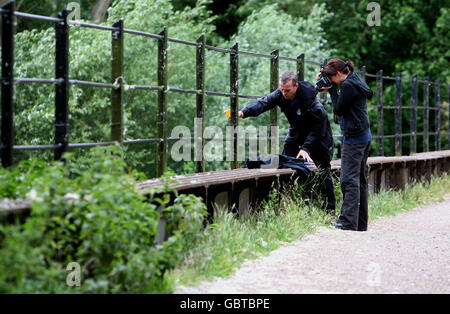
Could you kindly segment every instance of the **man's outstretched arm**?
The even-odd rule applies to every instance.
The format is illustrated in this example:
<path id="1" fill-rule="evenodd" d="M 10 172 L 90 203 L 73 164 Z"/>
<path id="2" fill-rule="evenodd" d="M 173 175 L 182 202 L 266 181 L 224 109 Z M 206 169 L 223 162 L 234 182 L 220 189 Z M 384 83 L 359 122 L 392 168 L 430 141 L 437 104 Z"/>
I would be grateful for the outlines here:
<path id="1" fill-rule="evenodd" d="M 239 117 L 242 118 L 251 117 L 255 117 L 273 108 L 282 100 L 282 96 L 281 91 L 278 89 L 268 95 L 260 98 L 259 98 L 249 104 L 239 112 Z"/>

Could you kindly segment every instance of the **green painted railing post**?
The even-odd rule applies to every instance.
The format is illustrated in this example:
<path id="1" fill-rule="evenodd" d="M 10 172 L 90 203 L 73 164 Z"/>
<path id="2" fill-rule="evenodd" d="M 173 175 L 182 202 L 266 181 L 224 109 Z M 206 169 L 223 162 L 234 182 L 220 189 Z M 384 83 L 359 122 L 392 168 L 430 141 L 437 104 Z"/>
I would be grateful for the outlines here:
<path id="1" fill-rule="evenodd" d="M 436 135 L 435 136 L 436 146 L 435 150 L 437 151 L 441 150 L 441 143 L 440 138 L 441 134 L 440 117 L 440 81 L 438 78 L 435 82 L 435 131 Z"/>
<path id="2" fill-rule="evenodd" d="M 112 83 L 117 86 L 111 90 L 111 140 L 123 143 L 124 118 L 123 117 L 123 80 L 124 58 L 124 40 L 123 31 L 124 25 L 122 19 L 113 25 L 113 27 L 118 29 L 112 31 L 112 57 L 111 61 L 112 65 Z"/>
<path id="3" fill-rule="evenodd" d="M 270 110 L 270 142 L 269 140 L 271 154 L 277 154 L 279 150 L 279 144 L 278 121 L 278 115 L 277 106 Z M 279 82 L 279 50 L 274 50 L 271 54 L 272 56 L 270 64 L 270 92 L 274 91 L 278 88 Z"/>
<path id="4" fill-rule="evenodd" d="M 325 108 L 326 105 L 328 92 L 320 92 L 319 95 L 320 101 Z M 319 71 L 324 67 L 325 67 L 327 63 L 327 59 L 324 59 L 322 64 L 319 70 Z"/>
<path id="5" fill-rule="evenodd" d="M 238 118 L 239 96 L 239 67 L 238 56 L 239 50 L 238 43 L 236 43 L 231 47 L 230 58 L 230 94 L 231 92 L 230 100 L 231 106 L 230 111 L 231 115 L 230 117 L 233 128 L 233 142 L 232 147 L 233 153 L 231 163 L 231 169 L 235 169 L 239 167 L 238 156 L 238 147 L 237 134 L 236 132 L 238 124 Z"/>
<path id="6" fill-rule="evenodd" d="M 447 87 L 447 95 L 448 113 L 448 119 L 447 123 L 448 129 L 448 148 L 450 151 L 450 84 L 448 84 Z"/>
<path id="7" fill-rule="evenodd" d="M 3 167 L 10 167 L 13 163 L 14 130 L 14 76 L 14 2 L 12 1 L 1 7 L 4 11 L 2 14 L 2 53 L 2 76 L 3 80 L 1 86 L 1 137 L 1 158 Z"/>
<path id="8" fill-rule="evenodd" d="M 167 72 L 168 48 L 168 31 L 166 27 L 158 34 L 163 37 L 158 40 L 158 86 L 161 88 L 158 92 L 158 116 L 157 120 L 158 130 L 158 136 L 159 140 L 157 152 L 157 177 L 162 176 L 167 169 L 167 139 L 168 135 L 167 114 L 167 80 L 168 76 Z"/>
<path id="9" fill-rule="evenodd" d="M 303 53 L 297 57 L 297 67 L 298 77 L 298 81 L 304 81 L 305 77 L 305 54 Z"/>
<path id="10" fill-rule="evenodd" d="M 68 12 L 65 10 L 57 15 L 63 21 L 55 24 L 55 78 L 63 81 L 55 85 L 55 144 L 60 146 L 54 151 L 54 156 L 55 160 L 61 160 L 63 153 L 67 151 L 69 140 L 69 92 L 70 88 L 69 83 L 69 26 L 67 22 Z"/>
<path id="11" fill-rule="evenodd" d="M 412 79 L 412 83 L 411 104 L 412 108 L 411 111 L 411 129 L 410 148 L 410 152 L 412 153 L 416 153 L 417 151 L 417 134 L 416 136 L 417 130 L 417 79 L 417 75 L 413 75 Z"/>
<path id="12" fill-rule="evenodd" d="M 429 84 L 429 79 L 425 77 L 424 84 L 423 96 L 424 106 L 424 145 L 424 152 L 428 152 L 429 150 Z"/>
<path id="13" fill-rule="evenodd" d="M 205 108 L 206 98 L 205 75 L 206 58 L 205 45 L 205 36 L 204 34 L 198 38 L 197 43 L 199 43 L 196 54 L 196 88 L 198 92 L 196 96 L 196 104 L 197 112 L 196 117 L 201 120 L 201 130 L 199 129 L 197 133 L 199 132 L 201 133 L 196 135 L 200 137 L 195 140 L 196 168 L 196 172 L 205 172 L 205 163 L 203 153 L 205 142 L 203 134 L 205 129 Z"/>
<path id="14" fill-rule="evenodd" d="M 362 67 L 360 70 L 361 76 L 365 82 L 366 80 L 366 66 L 362 66 Z"/>
<path id="15" fill-rule="evenodd" d="M 402 102 L 402 75 L 400 72 L 396 77 L 396 98 L 395 115 L 396 125 L 395 148 L 395 155 L 397 156 L 401 156 L 402 154 L 402 135 L 401 137 L 402 131 L 402 108 L 401 110 Z"/>
<path id="16" fill-rule="evenodd" d="M 383 70 L 381 70 L 376 74 L 377 92 L 377 107 L 378 137 L 378 156 L 384 156 L 384 145 L 383 112 Z"/>

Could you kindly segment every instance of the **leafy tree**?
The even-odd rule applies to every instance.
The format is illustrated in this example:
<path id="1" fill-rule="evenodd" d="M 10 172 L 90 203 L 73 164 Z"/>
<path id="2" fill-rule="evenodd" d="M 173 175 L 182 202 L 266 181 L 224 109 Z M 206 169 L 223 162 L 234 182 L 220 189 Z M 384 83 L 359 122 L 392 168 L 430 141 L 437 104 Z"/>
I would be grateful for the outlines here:
<path id="1" fill-rule="evenodd" d="M 15 169 L 0 169 L 1 183 L 6 182 L 7 189 L 0 189 L 0 197 L 27 198 L 33 203 L 33 210 L 24 223 L 6 223 L 5 216 L 0 216 L 0 293 L 159 293 L 165 282 L 163 274 L 181 261 L 183 249 L 203 236 L 203 221 L 206 214 L 205 205 L 195 195 L 175 195 L 175 200 L 169 205 L 171 191 L 167 187 L 160 190 L 150 190 L 147 198 L 136 190 L 136 180 L 141 176 L 135 171 L 128 171 L 123 159 L 123 151 L 119 146 L 89 150 L 88 158 L 75 160 L 70 154 L 65 155 L 66 163 L 56 162 L 46 165 L 41 161 L 24 161 Z M 71 261 L 81 265 L 81 287 L 69 287 L 66 283 L 66 267 Z M 156 243 L 160 218 L 166 221 L 167 239 Z"/>
<path id="2" fill-rule="evenodd" d="M 308 19 L 294 19 L 281 12 L 284 22 L 279 19 L 280 13 L 275 6 L 269 6 L 259 11 L 255 11 L 240 27 L 239 33 L 229 41 L 222 41 L 219 46 L 228 48 L 236 41 L 240 41 L 241 49 L 268 54 L 274 49 L 280 49 L 280 55 L 294 57 L 303 52 L 313 58 L 322 58 L 329 54 L 324 48 L 323 32 L 318 21 L 326 13 L 323 6 L 317 6 Z M 176 14 L 168 1 L 158 0 L 114 1 L 108 12 L 107 25 L 111 25 L 120 19 L 124 20 L 126 28 L 139 30 L 151 33 L 158 33 L 167 25 L 170 37 L 194 41 L 203 33 L 209 34 L 214 31 L 213 18 L 206 8 L 207 1 L 198 3 L 195 8 L 187 8 Z M 54 87 L 43 85 L 22 85 L 17 85 L 16 143 L 20 145 L 27 144 L 47 144 L 53 142 L 54 104 Z M 71 86 L 70 101 L 70 142 L 110 141 L 110 91 L 105 89 Z M 72 79 L 100 82 L 111 82 L 110 66 L 111 34 L 103 31 L 74 27 L 70 29 L 70 75 Z M 23 31 L 17 35 L 16 62 L 16 77 L 54 77 L 54 29 Z M 125 34 L 125 67 L 124 78 L 127 85 L 157 85 L 157 42 L 152 39 Z M 125 139 L 132 139 L 156 137 L 157 92 L 153 91 L 138 91 L 130 89 L 125 92 Z M 170 42 L 168 52 L 169 59 L 168 86 L 195 90 L 195 48 Z M 269 93 L 269 60 L 252 58 L 240 55 L 240 76 L 241 94 L 262 95 Z M 193 130 L 193 120 L 196 111 L 195 95 L 170 93 L 168 103 L 169 131 L 179 124 Z M 206 72 L 207 90 L 223 92 L 229 92 L 229 55 L 208 50 Z M 129 164 L 150 176 L 154 175 L 156 146 L 144 145 L 128 146 L 126 157 Z M 207 96 L 207 125 L 218 125 L 223 131 L 228 123 L 223 114 L 223 110 L 229 107 L 229 99 Z M 177 172 L 186 171 L 183 164 L 169 160 L 169 166 Z M 229 163 L 223 161 L 209 164 L 210 170 L 227 168 Z M 295 62 L 289 64 L 283 61 L 280 70 L 296 68 Z M 41 152 L 29 153 L 21 152 L 20 158 L 43 154 Z M 309 80 L 317 69 L 307 71 Z M 266 125 L 268 121 L 260 121 Z"/>
<path id="3" fill-rule="evenodd" d="M 72 9 L 69 5 L 71 3 L 77 3 L 80 7 L 80 18 L 86 20 L 95 20 L 98 18 L 103 18 L 103 13 L 110 5 L 111 1 L 99 0 L 75 0 L 71 1 L 65 0 L 43 0 L 39 1 L 27 0 L 15 0 L 15 9 L 20 12 L 29 13 L 46 16 L 56 17 L 58 13 L 65 9 Z M 18 31 L 37 29 L 44 29 L 48 27 L 48 24 L 24 18 L 17 18 L 17 27 Z M 11 0 L 0 0 L 0 6 L 2 6 Z"/>
<path id="4" fill-rule="evenodd" d="M 194 40 L 203 33 L 208 33 L 213 30 L 203 6 L 189 10 L 177 15 L 173 14 L 172 7 L 165 1 L 159 0 L 115 2 L 110 9 L 107 24 L 111 25 L 119 19 L 123 19 L 127 28 L 157 33 L 168 25 L 170 37 Z M 21 85 L 17 87 L 17 116 L 15 120 L 17 130 L 16 143 L 21 144 L 51 143 L 53 137 L 54 97 L 53 86 Z M 109 141 L 110 104 L 110 90 L 72 86 L 70 95 L 70 142 Z M 111 33 L 76 27 L 72 27 L 70 33 L 70 74 L 72 79 L 100 82 L 111 82 L 110 65 Z M 15 69 L 17 77 L 54 77 L 54 29 L 23 31 L 17 35 L 17 64 Z M 155 40 L 131 35 L 127 35 L 125 41 L 125 82 L 131 85 L 156 85 L 156 76 L 157 45 Z M 156 137 L 156 118 L 157 98 L 156 92 L 142 92 L 129 90 L 126 94 L 125 138 L 143 138 Z M 195 49 L 171 43 L 169 47 L 169 85 L 181 88 L 195 89 L 195 69 L 191 67 L 195 62 Z M 170 126 L 187 124 L 185 117 L 194 117 L 195 107 L 195 96 L 176 95 L 170 98 L 169 115 Z M 132 154 L 127 155 L 132 165 L 143 164 L 141 170 L 147 169 L 147 175 L 153 175 L 155 146 L 142 148 L 128 147 Z M 177 109 L 187 111 L 182 115 L 176 115 Z"/>

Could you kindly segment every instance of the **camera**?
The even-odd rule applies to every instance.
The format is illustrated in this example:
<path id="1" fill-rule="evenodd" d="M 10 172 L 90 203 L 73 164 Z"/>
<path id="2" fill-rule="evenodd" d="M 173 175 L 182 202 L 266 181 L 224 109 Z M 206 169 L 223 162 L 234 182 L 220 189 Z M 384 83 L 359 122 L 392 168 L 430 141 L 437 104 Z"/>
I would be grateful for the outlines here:
<path id="1" fill-rule="evenodd" d="M 322 88 L 327 87 L 331 87 L 332 85 L 332 83 L 330 79 L 326 76 L 321 73 L 320 72 L 319 79 L 316 83 L 316 87 L 315 87 L 317 91 L 320 91 Z"/>

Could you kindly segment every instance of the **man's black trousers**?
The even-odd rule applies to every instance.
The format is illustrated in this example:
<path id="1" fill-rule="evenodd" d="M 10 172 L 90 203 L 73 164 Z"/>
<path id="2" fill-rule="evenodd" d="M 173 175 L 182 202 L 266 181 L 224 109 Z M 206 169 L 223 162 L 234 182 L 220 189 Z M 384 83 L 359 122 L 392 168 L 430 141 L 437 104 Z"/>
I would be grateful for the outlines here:
<path id="1" fill-rule="evenodd" d="M 338 222 L 351 229 L 361 231 L 366 231 L 368 222 L 368 185 L 367 176 L 368 168 L 366 164 L 368 158 L 370 146 L 370 142 L 363 144 L 347 144 L 343 143 L 342 147 L 341 162 L 341 185 L 343 196 L 343 202 L 340 216 Z"/>
<path id="2" fill-rule="evenodd" d="M 321 182 L 320 187 L 320 191 L 324 198 L 324 207 L 327 212 L 331 213 L 335 211 L 335 196 L 333 182 L 331 176 L 331 162 L 333 151 L 333 147 L 330 147 L 329 151 L 326 151 L 319 148 L 318 150 L 311 151 L 310 156 L 316 166 L 320 169 L 319 182 Z M 300 150 L 299 147 L 299 143 L 292 141 L 286 141 L 284 147 L 283 154 L 288 156 L 297 157 Z"/>

